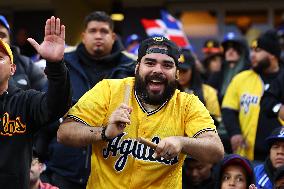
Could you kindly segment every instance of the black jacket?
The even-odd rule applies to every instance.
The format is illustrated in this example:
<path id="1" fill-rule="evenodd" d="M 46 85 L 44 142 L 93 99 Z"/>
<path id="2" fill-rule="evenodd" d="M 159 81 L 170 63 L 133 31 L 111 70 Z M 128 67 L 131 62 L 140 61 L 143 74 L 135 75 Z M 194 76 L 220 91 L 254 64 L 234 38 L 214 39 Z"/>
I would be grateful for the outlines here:
<path id="1" fill-rule="evenodd" d="M 24 91 L 9 83 L 8 90 L 0 96 L 0 114 L 1 118 L 0 137 L 0 188 L 11 189 L 29 189 L 29 174 L 32 155 L 32 143 L 33 135 L 40 126 L 47 124 L 47 123 L 58 119 L 66 113 L 71 104 L 71 97 L 69 75 L 65 66 L 63 63 L 48 63 L 46 70 L 47 76 L 49 81 L 49 85 L 47 93 L 43 93 L 33 90 Z"/>
<path id="2" fill-rule="evenodd" d="M 99 59 L 95 59 L 86 53 L 86 50 L 81 43 L 76 50 L 65 54 L 65 61 L 70 73 L 70 77 L 72 88 L 74 89 L 72 99 L 73 104 L 77 102 L 80 98 L 98 82 L 105 78 L 111 78 L 115 79 L 134 76 L 135 62 L 133 58 L 129 56 L 123 51 L 123 47 L 117 40 L 114 44 L 111 54 L 108 55 Z M 85 185 L 88 179 L 90 171 L 90 158 L 91 150 L 90 146 L 88 147 L 77 148 L 65 146 L 57 142 L 56 137 L 54 137 L 49 146 L 49 159 L 47 168 L 48 172 L 52 172 L 64 177 L 69 181 Z M 91 73 L 95 76 L 92 78 L 88 77 Z"/>
<path id="3" fill-rule="evenodd" d="M 13 78 L 14 81 L 16 86 L 24 90 L 31 89 L 41 90 L 45 88 L 47 84 L 47 78 L 43 70 L 32 62 L 31 59 L 25 56 L 21 55 L 19 50 L 16 46 L 11 46 L 11 48 L 13 55 L 14 59 L 14 63 L 16 66 L 16 71 L 12 78 Z"/>
<path id="4" fill-rule="evenodd" d="M 265 91 L 263 96 L 261 100 L 261 110 L 265 112 L 269 117 L 278 117 L 278 111 L 273 111 L 274 106 L 278 104 L 284 104 L 284 71 L 273 81 L 268 90 Z"/>

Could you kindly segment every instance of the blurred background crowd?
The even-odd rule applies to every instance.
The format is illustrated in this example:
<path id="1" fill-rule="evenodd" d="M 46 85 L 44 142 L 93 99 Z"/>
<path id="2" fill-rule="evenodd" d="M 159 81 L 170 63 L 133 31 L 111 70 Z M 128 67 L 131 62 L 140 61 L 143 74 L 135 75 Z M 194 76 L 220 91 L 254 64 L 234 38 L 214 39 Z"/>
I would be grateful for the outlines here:
<path id="1" fill-rule="evenodd" d="M 65 59 L 69 66 L 73 91 L 73 103 L 77 102 L 82 95 L 103 78 L 121 78 L 133 75 L 135 62 L 140 41 L 150 36 L 164 36 L 175 42 L 182 50 L 179 67 L 179 89 L 188 93 L 195 93 L 204 104 L 214 120 L 227 154 L 223 161 L 216 165 L 204 164 L 190 157 L 186 159 L 183 169 L 183 188 L 248 188 L 249 184 L 255 184 L 259 188 L 270 188 L 284 186 L 284 133 L 282 129 L 284 114 L 284 74 L 283 70 L 284 50 L 284 3 L 278 0 L 262 1 L 184 0 L 145 0 L 141 1 L 125 0 L 110 0 L 100 1 L 84 0 L 80 1 L 30 0 L 23 1 L 11 0 L 9 1 L 0 1 L 0 38 L 11 44 L 17 68 L 13 81 L 24 90 L 28 89 L 45 90 L 47 81 L 44 73 L 45 61 L 41 59 L 26 39 L 31 36 L 38 41 L 43 38 L 44 21 L 52 15 L 58 16 L 66 26 L 66 47 Z M 60 188 L 85 188 L 89 173 L 90 147 L 78 149 L 64 146 L 56 142 L 57 122 L 41 130 L 35 137 L 34 157 L 31 172 L 31 183 L 38 183 L 39 178 Z M 103 46 L 100 51 L 96 51 L 94 46 Z M 97 38 L 106 42 L 96 42 Z"/>

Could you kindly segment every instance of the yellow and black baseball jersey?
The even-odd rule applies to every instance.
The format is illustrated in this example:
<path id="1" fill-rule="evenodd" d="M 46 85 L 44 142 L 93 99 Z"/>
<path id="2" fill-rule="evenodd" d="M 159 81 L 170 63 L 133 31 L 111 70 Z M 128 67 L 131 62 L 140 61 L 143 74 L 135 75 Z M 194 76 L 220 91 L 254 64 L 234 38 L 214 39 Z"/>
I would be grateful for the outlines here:
<path id="1" fill-rule="evenodd" d="M 206 84 L 202 84 L 202 88 L 205 102 L 205 106 L 208 110 L 211 116 L 213 116 L 218 120 L 220 121 L 221 117 L 221 114 L 220 107 L 218 99 L 217 92 L 214 88 Z"/>
<path id="2" fill-rule="evenodd" d="M 264 91 L 264 84 L 262 80 L 259 75 L 252 70 L 248 70 L 240 73 L 235 76 L 228 87 L 222 103 L 222 108 L 226 108 L 238 111 L 239 113 L 239 117 L 240 127 L 242 134 L 248 145 L 247 148 L 243 148 L 239 149 L 237 153 L 241 155 L 246 157 L 251 160 L 254 160 L 254 151 L 256 135 L 258 124 L 260 109 L 260 101 Z"/>
<path id="3" fill-rule="evenodd" d="M 169 188 L 174 189 L 182 187 L 181 177 L 182 171 L 182 165 L 186 155 L 182 154 L 170 160 L 166 160 L 162 158 L 156 159 L 153 157 L 154 151 L 136 140 L 137 137 L 143 137 L 157 143 L 163 138 L 171 136 L 181 136 L 196 137 L 200 134 L 207 131 L 216 131 L 213 121 L 204 105 L 200 102 L 196 96 L 187 94 L 176 90 L 172 98 L 154 111 L 148 112 L 144 109 L 136 95 L 134 89 L 134 78 L 126 78 L 117 80 L 104 80 L 97 84 L 94 88 L 89 91 L 72 107 L 68 113 L 68 117 L 76 120 L 91 126 L 96 126 L 107 125 L 109 117 L 116 108 L 123 102 L 125 85 L 128 84 L 131 86 L 131 92 L 129 104 L 133 109 L 131 116 L 131 124 L 127 125 L 123 133 L 109 142 L 100 141 L 92 145 L 91 172 L 88 182 L 87 189 L 95 188 L 99 189 L 112 188 L 137 188 L 141 189 L 146 188 Z"/>

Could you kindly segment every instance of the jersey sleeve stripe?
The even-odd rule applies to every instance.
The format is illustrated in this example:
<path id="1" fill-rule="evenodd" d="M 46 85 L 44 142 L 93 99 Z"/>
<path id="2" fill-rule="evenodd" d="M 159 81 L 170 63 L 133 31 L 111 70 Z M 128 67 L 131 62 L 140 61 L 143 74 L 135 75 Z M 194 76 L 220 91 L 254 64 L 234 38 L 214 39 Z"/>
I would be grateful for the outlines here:
<path id="1" fill-rule="evenodd" d="M 67 115 L 66 117 L 74 120 L 75 121 L 80 122 L 84 124 L 89 126 L 89 124 L 81 119 L 73 115 L 69 115 L 71 114 Z"/>
<path id="2" fill-rule="evenodd" d="M 203 129 L 199 131 L 195 134 L 194 133 L 193 138 L 195 138 L 199 136 L 200 134 L 210 131 L 215 131 L 213 132 L 217 133 L 216 129 L 210 128 L 206 128 L 204 129 Z"/>
<path id="3" fill-rule="evenodd" d="M 222 109 L 228 109 L 236 111 L 240 111 L 238 110 L 240 109 L 232 107 L 228 105 L 222 105 Z"/>

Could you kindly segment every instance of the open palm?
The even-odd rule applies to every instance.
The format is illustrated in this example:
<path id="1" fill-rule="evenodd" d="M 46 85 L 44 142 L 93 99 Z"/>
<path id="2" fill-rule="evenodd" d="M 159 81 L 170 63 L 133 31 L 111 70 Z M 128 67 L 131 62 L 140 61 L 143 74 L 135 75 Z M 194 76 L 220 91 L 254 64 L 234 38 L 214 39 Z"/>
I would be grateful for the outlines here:
<path id="1" fill-rule="evenodd" d="M 39 45 L 34 39 L 30 38 L 28 38 L 28 40 L 31 44 L 43 58 L 50 62 L 58 62 L 62 60 L 64 55 L 65 37 L 65 27 L 64 25 L 60 25 L 60 19 L 53 16 L 51 18 L 46 21 L 45 30 L 45 34 L 44 41 Z"/>

